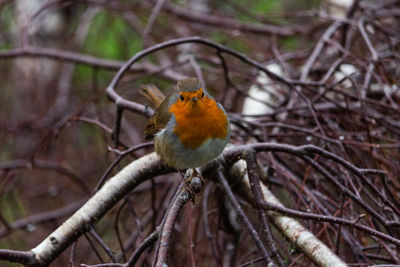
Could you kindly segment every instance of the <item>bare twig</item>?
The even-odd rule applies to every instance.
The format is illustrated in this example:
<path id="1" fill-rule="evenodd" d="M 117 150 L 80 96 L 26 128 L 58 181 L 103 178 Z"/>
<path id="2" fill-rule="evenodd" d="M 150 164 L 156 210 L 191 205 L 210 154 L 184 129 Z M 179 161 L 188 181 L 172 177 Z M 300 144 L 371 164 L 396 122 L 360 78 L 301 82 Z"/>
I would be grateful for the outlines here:
<path id="1" fill-rule="evenodd" d="M 154 152 L 133 162 L 122 170 L 105 184 L 90 200 L 61 226 L 51 234 L 41 243 L 31 250 L 35 256 L 34 260 L 31 264 L 41 265 L 45 265 L 50 262 L 79 236 L 83 233 L 89 230 L 88 226 L 92 226 L 120 199 L 128 192 L 129 192 L 137 185 L 144 180 L 155 174 L 159 174 L 167 171 L 166 166 L 160 164 L 159 160 Z"/>
<path id="2" fill-rule="evenodd" d="M 171 238 L 172 232 L 178 216 L 183 206 L 192 198 L 191 194 L 187 189 L 182 190 L 173 203 L 171 203 L 171 206 L 166 217 L 165 223 L 163 225 L 160 235 L 160 239 L 159 244 L 160 242 L 159 250 L 156 256 L 155 266 L 160 267 L 167 265 L 168 257 L 168 252 L 170 248 Z"/>
<path id="3" fill-rule="evenodd" d="M 266 265 L 272 262 L 272 260 L 263 243 L 262 242 L 260 237 L 241 207 L 238 202 L 236 198 L 230 188 L 228 183 L 224 177 L 222 173 L 222 170 L 218 170 L 216 174 L 217 175 L 217 179 L 225 193 L 230 201 L 233 207 L 236 211 L 238 213 L 239 217 L 249 233 L 253 239 L 253 240 L 256 245 L 266 264 Z"/>

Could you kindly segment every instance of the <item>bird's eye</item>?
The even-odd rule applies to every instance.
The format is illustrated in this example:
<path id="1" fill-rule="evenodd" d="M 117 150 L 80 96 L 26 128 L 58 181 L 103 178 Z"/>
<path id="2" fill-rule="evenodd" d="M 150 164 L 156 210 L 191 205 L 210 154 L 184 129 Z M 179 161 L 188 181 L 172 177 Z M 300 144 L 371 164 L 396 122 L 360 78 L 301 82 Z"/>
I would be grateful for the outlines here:
<path id="1" fill-rule="evenodd" d="M 180 95 L 181 102 L 182 101 L 184 101 L 184 99 L 183 95 Z"/>
<path id="2" fill-rule="evenodd" d="M 204 97 L 204 93 L 203 91 L 201 97 L 203 98 Z"/>

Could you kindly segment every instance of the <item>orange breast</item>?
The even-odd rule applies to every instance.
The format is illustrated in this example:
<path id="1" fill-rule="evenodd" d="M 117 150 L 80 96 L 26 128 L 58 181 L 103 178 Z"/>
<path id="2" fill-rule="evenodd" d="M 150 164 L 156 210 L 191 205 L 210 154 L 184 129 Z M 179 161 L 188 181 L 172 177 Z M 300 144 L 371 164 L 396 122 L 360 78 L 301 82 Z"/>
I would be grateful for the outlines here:
<path id="1" fill-rule="evenodd" d="M 227 135 L 227 128 L 228 122 L 225 113 L 217 105 L 215 101 L 207 97 L 205 97 L 196 102 L 184 102 L 178 101 L 170 106 L 169 111 L 175 115 L 176 121 L 174 132 L 179 138 L 180 142 L 187 148 L 197 148 L 204 142 L 210 138 L 216 138 L 225 139 Z"/>

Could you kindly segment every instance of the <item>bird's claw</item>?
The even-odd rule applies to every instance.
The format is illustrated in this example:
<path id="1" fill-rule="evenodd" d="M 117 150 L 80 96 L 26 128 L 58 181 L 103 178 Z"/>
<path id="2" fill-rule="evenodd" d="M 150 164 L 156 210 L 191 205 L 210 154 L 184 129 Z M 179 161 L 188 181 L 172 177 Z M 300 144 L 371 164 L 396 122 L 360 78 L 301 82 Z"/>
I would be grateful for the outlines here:
<path id="1" fill-rule="evenodd" d="M 183 188 L 181 189 L 186 189 L 191 195 L 192 196 L 191 201 L 193 205 L 194 203 L 194 199 L 196 194 L 200 194 L 202 192 L 203 186 L 205 183 L 205 181 L 201 175 L 197 173 L 198 172 L 194 169 L 188 169 L 185 174 L 184 177 L 181 172 L 180 172 L 183 184 Z"/>

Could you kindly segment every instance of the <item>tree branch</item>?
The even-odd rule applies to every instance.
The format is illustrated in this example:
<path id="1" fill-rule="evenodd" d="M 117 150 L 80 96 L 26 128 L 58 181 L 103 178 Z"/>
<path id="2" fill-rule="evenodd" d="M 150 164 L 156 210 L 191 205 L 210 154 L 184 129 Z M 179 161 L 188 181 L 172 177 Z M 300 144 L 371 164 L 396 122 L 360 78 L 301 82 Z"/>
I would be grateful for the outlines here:
<path id="1" fill-rule="evenodd" d="M 37 265 L 44 266 L 48 264 L 53 260 L 67 247 L 81 235 L 90 230 L 90 227 L 96 224 L 98 220 L 116 204 L 121 198 L 146 179 L 169 171 L 166 165 L 160 163 L 159 159 L 156 153 L 151 153 L 131 163 L 108 181 L 88 202 L 51 234 L 37 246 L 31 250 L 35 257 L 33 265 Z"/>
<path id="2" fill-rule="evenodd" d="M 276 226 L 285 237 L 293 243 L 314 262 L 318 266 L 333 266 L 337 267 L 342 266 L 348 266 L 322 242 L 296 220 L 292 218 L 276 214 L 270 214 L 270 217 Z M 249 190 L 251 187 L 247 171 L 247 165 L 244 160 L 240 160 L 232 167 L 231 174 L 242 178 Z M 265 185 L 261 183 L 261 188 L 263 196 L 266 202 L 273 203 L 278 206 L 283 206 L 280 202 Z"/>

